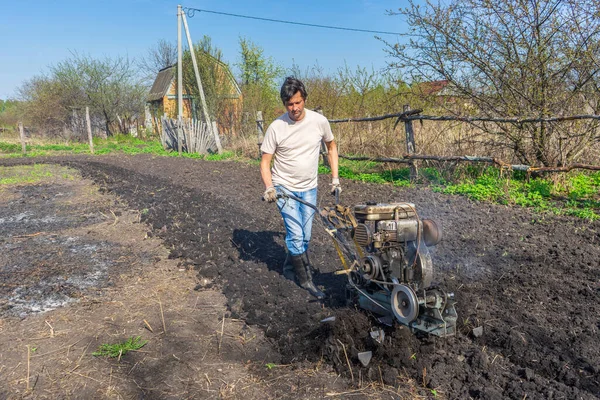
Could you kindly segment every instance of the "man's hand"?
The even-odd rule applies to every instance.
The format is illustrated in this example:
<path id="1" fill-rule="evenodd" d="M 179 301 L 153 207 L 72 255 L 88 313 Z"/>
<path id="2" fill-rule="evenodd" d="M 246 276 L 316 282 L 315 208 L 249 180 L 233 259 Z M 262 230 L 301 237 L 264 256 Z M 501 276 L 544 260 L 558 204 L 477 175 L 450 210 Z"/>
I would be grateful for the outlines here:
<path id="1" fill-rule="evenodd" d="M 270 203 L 278 201 L 277 200 L 277 193 L 274 187 L 273 186 L 269 186 L 265 191 L 263 195 L 263 200 L 264 200 Z"/>
<path id="2" fill-rule="evenodd" d="M 331 188 L 331 192 L 334 196 L 336 193 L 336 189 L 339 195 L 342 191 L 342 189 L 340 183 L 339 178 L 332 178 Z"/>

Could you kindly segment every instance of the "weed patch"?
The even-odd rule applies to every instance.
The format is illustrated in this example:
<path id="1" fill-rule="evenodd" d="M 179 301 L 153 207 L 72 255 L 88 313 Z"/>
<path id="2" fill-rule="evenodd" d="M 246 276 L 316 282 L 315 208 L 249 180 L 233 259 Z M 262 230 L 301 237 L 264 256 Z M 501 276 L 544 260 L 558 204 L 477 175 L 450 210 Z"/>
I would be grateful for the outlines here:
<path id="1" fill-rule="evenodd" d="M 528 180 L 521 174 L 516 174 L 509 178 L 501 177 L 499 172 L 489 168 L 483 175 L 475 179 L 468 179 L 463 182 L 435 187 L 433 190 L 447 194 L 463 195 L 473 200 L 491 202 L 532 208 L 538 212 L 549 212 L 560 215 L 570 215 L 589 220 L 596 220 L 600 218 L 600 173 L 587 174 L 581 173 L 567 175 L 567 181 L 566 185 L 543 178 L 536 178 Z M 568 201 L 564 201 L 565 197 Z"/>
<path id="2" fill-rule="evenodd" d="M 114 358 L 117 357 L 121 357 L 131 351 L 139 350 L 149 341 L 143 340 L 142 341 L 140 336 L 132 337 L 125 341 L 120 343 L 112 344 L 103 344 L 99 347 L 97 351 L 92 353 L 92 355 L 97 356 L 102 356 Z"/>

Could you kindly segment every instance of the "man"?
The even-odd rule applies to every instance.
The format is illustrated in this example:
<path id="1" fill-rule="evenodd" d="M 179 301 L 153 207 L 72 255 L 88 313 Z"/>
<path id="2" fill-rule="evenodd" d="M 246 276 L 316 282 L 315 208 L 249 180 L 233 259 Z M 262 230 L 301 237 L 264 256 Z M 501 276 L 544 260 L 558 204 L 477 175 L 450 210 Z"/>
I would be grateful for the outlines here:
<path id="1" fill-rule="evenodd" d="M 300 286 L 319 299 L 323 299 L 325 295 L 313 284 L 311 267 L 307 253 L 310 242 L 314 209 L 289 198 L 277 198 L 278 192 L 291 194 L 311 204 L 316 205 L 318 168 L 321 140 L 327 145 L 329 162 L 332 174 L 332 193 L 341 192 L 338 174 L 338 152 L 328 120 L 320 114 L 305 108 L 307 93 L 303 83 L 294 77 L 287 77 L 281 88 L 280 96 L 287 112 L 275 120 L 268 128 L 261 147 L 262 157 L 260 165 L 261 177 L 266 189 L 262 198 L 269 202 L 276 202 L 282 216 L 286 230 L 285 242 L 288 250 L 288 257 L 284 266 L 284 276 L 295 280 Z M 290 257 L 293 268 L 288 268 Z"/>

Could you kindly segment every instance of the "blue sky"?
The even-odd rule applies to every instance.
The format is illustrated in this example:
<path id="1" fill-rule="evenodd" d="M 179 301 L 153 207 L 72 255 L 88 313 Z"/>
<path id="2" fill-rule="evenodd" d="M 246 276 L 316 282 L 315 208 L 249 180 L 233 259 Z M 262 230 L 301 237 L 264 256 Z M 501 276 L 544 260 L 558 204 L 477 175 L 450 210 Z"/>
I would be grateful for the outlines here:
<path id="1" fill-rule="evenodd" d="M 348 0 L 342 1 L 320 0 L 305 0 L 301 2 L 271 1 L 188 0 L 184 1 L 153 0 L 63 1 L 36 0 L 28 1 L 0 0 L 0 15 L 3 37 L 0 48 L 0 99 L 16 98 L 16 89 L 32 77 L 48 72 L 48 67 L 69 58 L 73 51 L 97 58 L 124 56 L 136 59 L 142 56 L 161 39 L 177 42 L 177 5 L 236 14 L 322 25 L 329 25 L 380 31 L 405 32 L 407 27 L 399 16 L 387 16 L 385 10 L 394 10 L 407 5 L 405 0 Z M 226 61 L 232 65 L 239 60 L 239 37 L 245 37 L 264 49 L 265 54 L 287 70 L 295 63 L 304 70 L 318 63 L 326 73 L 333 73 L 345 63 L 353 70 L 358 66 L 379 69 L 385 67 L 387 59 L 382 42 L 374 38 L 374 34 L 307 27 L 246 19 L 196 12 L 193 18 L 187 18 L 193 41 L 207 35 L 211 37 L 214 45 L 222 50 Z M 403 40 L 401 36 L 383 35 L 385 39 L 394 42 Z"/>

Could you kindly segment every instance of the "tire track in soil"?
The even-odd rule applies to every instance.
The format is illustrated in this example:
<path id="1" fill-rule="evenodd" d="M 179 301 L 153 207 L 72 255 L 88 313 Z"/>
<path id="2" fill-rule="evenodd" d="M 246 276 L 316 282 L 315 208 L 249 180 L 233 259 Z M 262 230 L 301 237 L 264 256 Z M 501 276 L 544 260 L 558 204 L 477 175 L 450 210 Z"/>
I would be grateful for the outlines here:
<path id="1" fill-rule="evenodd" d="M 534 215 L 526 210 L 474 203 L 462 198 L 439 195 L 425 189 L 404 189 L 344 181 L 343 203 L 406 201 L 415 203 L 420 216 L 440 220 L 444 229 L 444 241 L 432 250 L 436 279 L 457 296 L 461 333 L 452 339 L 418 338 L 399 327 L 386 330 L 388 340 L 381 345 L 371 342 L 367 332 L 374 323 L 364 314 L 344 307 L 342 279 L 332 274 L 337 265 L 335 252 L 324 233 L 316 226 L 312 247 L 313 262 L 324 272 L 315 279 L 332 296 L 325 306 L 312 302 L 306 293 L 280 275 L 283 259 L 282 227 L 277 211 L 258 201 L 261 191 L 257 167 L 239 163 L 194 161 L 185 159 L 120 156 L 98 158 L 74 157 L 37 160 L 62 163 L 78 169 L 104 189 L 115 193 L 139 210 L 148 210 L 143 218 L 171 249 L 171 257 L 193 264 L 201 277 L 208 278 L 224 289 L 232 314 L 262 327 L 279 348 L 282 362 L 316 361 L 323 357 L 345 375 L 349 375 L 337 341 L 347 344 L 348 355 L 353 361 L 354 375 L 393 384 L 402 372 L 449 398 L 499 398 L 531 399 L 570 398 L 592 399 L 600 394 L 598 378 L 600 369 L 599 336 L 600 273 L 598 267 L 600 256 L 600 222 L 590 223 L 564 217 Z M 372 349 L 374 356 L 368 369 L 356 363 L 356 352 Z M 475 339 L 469 331 L 476 326 L 484 326 L 484 335 Z M 329 314 L 338 317 L 333 325 L 318 323 Z M 28 160 L 2 160 L 4 165 Z M 327 189 L 322 181 L 321 194 Z"/>

